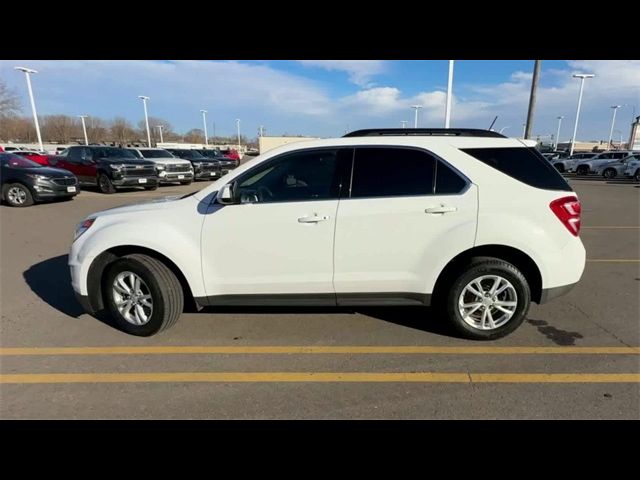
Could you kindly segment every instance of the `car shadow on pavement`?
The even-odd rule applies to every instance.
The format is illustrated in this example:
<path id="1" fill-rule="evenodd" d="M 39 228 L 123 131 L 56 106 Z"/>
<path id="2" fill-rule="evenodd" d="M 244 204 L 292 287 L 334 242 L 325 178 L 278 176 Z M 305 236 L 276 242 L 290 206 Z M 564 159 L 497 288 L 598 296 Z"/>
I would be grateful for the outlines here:
<path id="1" fill-rule="evenodd" d="M 33 265 L 27 270 L 23 274 L 24 279 L 34 293 L 52 307 L 65 314 L 76 318 L 85 312 L 76 299 L 71 285 L 71 281 L 68 264 L 68 255 L 61 255 Z"/>
<path id="2" fill-rule="evenodd" d="M 302 315 L 311 314 L 352 314 L 356 313 L 400 326 L 448 337 L 454 337 L 457 335 L 444 319 L 439 318 L 435 310 L 429 307 L 414 306 L 384 307 L 278 307 L 271 306 L 267 307 L 251 306 L 242 307 L 230 306 L 221 306 L 219 307 L 205 307 L 200 313 L 219 314 L 298 314 Z"/>

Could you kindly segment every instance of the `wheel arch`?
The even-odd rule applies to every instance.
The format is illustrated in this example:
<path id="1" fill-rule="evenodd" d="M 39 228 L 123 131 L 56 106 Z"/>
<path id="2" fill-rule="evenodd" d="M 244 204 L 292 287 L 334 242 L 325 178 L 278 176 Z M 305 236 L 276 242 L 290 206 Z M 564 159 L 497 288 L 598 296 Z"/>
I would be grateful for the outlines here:
<path id="1" fill-rule="evenodd" d="M 91 309 L 95 312 L 99 312 L 105 308 L 104 303 L 104 294 L 102 286 L 102 280 L 107 267 L 120 258 L 134 253 L 147 255 L 158 260 L 167 266 L 176 276 L 181 286 L 184 298 L 185 306 L 198 310 L 203 307 L 196 301 L 186 277 L 180 268 L 170 259 L 161 253 L 150 248 L 134 245 L 121 245 L 106 250 L 94 258 L 89 268 L 87 276 L 87 287 Z"/>
<path id="2" fill-rule="evenodd" d="M 477 257 L 494 257 L 508 262 L 512 264 L 521 271 L 529 284 L 531 291 L 531 299 L 533 302 L 540 303 L 542 295 L 542 275 L 536 263 L 531 257 L 524 252 L 516 248 L 504 245 L 495 244 L 477 246 L 462 252 L 449 261 L 439 275 L 434 286 L 433 293 L 434 299 L 440 298 L 444 298 L 443 293 L 447 291 L 455 279 L 462 271 L 472 258 Z"/>

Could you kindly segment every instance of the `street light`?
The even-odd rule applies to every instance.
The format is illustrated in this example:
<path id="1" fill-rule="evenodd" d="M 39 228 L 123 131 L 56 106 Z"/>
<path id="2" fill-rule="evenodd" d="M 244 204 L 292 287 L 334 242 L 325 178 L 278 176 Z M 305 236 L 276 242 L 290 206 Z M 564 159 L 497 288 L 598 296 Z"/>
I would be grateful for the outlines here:
<path id="1" fill-rule="evenodd" d="M 30 77 L 30 74 L 39 73 L 35 70 L 24 67 L 13 67 L 17 70 L 24 72 L 26 78 L 32 111 L 38 140 L 40 148 L 40 151 L 44 151 L 44 149 L 39 126 L 35 104 Z"/>
<path id="2" fill-rule="evenodd" d="M 413 108 L 415 111 L 414 124 L 414 128 L 418 128 L 418 110 L 424 107 L 420 106 L 421 105 L 412 105 L 411 108 Z"/>
<path id="3" fill-rule="evenodd" d="M 450 125 L 452 95 L 453 72 L 454 68 L 454 60 L 449 60 L 449 67 L 448 82 L 446 102 L 445 117 L 445 122 L 444 127 L 449 129 Z"/>
<path id="4" fill-rule="evenodd" d="M 161 125 L 157 125 L 156 128 L 158 128 L 159 132 L 160 139 L 160 143 L 164 143 L 163 139 L 163 135 L 162 130 L 163 132 L 163 126 Z"/>
<path id="5" fill-rule="evenodd" d="M 85 145 L 87 145 L 89 144 L 88 139 L 86 127 L 85 122 L 85 118 L 89 117 L 86 115 L 78 115 L 79 118 L 81 118 L 83 130 L 85 141 Z"/>
<path id="6" fill-rule="evenodd" d="M 241 141 L 240 136 L 240 119 L 236 119 L 237 132 L 238 148 L 238 154 L 240 154 Z"/>
<path id="7" fill-rule="evenodd" d="M 615 105 L 610 107 L 613 111 L 612 121 L 608 143 L 608 147 L 611 148 L 612 140 L 617 110 L 618 109 L 622 107 L 624 105 Z"/>
<path id="8" fill-rule="evenodd" d="M 402 122 L 401 120 L 401 125 L 403 129 L 405 129 L 407 125 L 408 121 L 403 120 Z"/>
<path id="9" fill-rule="evenodd" d="M 205 139 L 205 145 L 209 146 L 208 145 L 208 137 L 207 130 L 206 115 L 207 111 L 205 110 L 200 110 L 203 116 L 204 131 Z"/>
<path id="10" fill-rule="evenodd" d="M 565 117 L 563 116 L 558 116 L 557 118 L 558 122 L 558 126 L 557 130 L 555 146 L 554 145 L 554 150 L 557 150 L 559 142 L 559 138 L 561 125 L 562 119 Z"/>
<path id="11" fill-rule="evenodd" d="M 580 86 L 578 103 L 577 105 L 576 116 L 573 135 L 571 139 L 571 142 L 569 156 L 573 155 L 574 149 L 575 140 L 576 138 L 582 99 L 585 79 L 594 77 L 594 74 L 574 74 L 572 78 L 580 78 L 581 80 Z"/>
<path id="12" fill-rule="evenodd" d="M 151 138 L 149 124 L 148 118 L 147 103 L 146 103 L 150 98 L 151 97 L 141 95 L 137 97 L 140 98 L 143 102 L 145 118 L 146 129 L 147 133 L 148 143 L 148 147 L 151 147 Z"/>

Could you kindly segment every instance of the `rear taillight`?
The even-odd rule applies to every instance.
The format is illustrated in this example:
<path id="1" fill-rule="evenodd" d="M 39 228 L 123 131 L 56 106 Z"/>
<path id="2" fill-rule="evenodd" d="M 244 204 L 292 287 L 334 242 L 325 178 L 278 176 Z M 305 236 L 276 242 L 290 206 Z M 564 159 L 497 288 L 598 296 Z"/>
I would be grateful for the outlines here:
<path id="1" fill-rule="evenodd" d="M 553 212 L 562 223 L 574 236 L 578 236 L 581 224 L 581 205 L 579 200 L 574 196 L 569 196 L 557 199 L 550 203 L 550 207 Z"/>

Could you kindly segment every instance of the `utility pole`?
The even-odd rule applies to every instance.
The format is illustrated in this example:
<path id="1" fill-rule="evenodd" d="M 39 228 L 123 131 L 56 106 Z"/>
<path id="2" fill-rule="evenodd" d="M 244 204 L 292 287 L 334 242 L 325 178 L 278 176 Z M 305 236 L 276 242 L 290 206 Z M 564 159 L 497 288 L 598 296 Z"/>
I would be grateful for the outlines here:
<path id="1" fill-rule="evenodd" d="M 537 89 L 539 78 L 541 60 L 535 60 L 534 70 L 533 75 L 529 103 L 525 132 L 524 139 L 530 139 L 533 123 L 533 119 L 535 107 Z"/>

